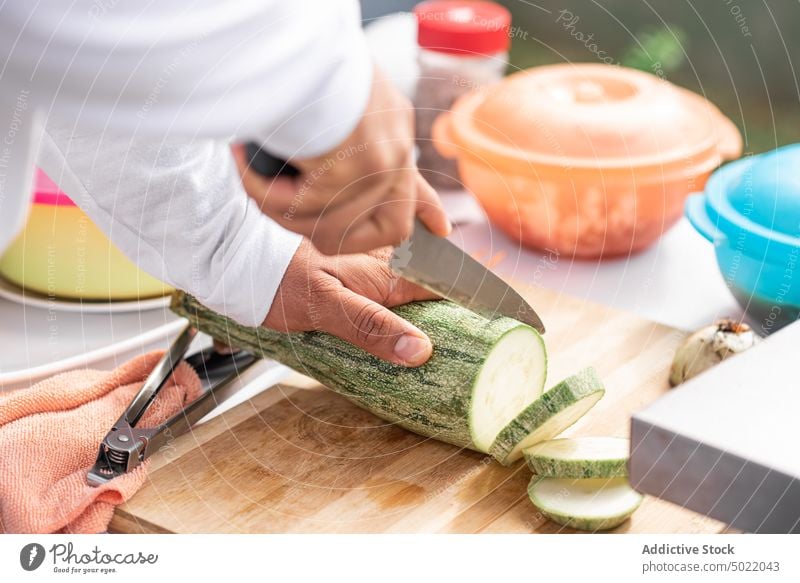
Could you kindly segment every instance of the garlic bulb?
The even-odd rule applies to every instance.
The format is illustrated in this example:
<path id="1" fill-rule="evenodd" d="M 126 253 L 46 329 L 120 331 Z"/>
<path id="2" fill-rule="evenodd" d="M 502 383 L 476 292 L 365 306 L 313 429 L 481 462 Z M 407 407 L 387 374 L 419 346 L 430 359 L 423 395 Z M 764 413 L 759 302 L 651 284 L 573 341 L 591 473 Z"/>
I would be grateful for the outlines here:
<path id="1" fill-rule="evenodd" d="M 759 341 L 758 337 L 747 324 L 728 319 L 722 319 L 711 325 L 698 330 L 688 337 L 676 352 L 670 372 L 669 381 L 671 385 L 675 386 L 695 376 L 719 363 L 727 358 L 750 348 Z"/>

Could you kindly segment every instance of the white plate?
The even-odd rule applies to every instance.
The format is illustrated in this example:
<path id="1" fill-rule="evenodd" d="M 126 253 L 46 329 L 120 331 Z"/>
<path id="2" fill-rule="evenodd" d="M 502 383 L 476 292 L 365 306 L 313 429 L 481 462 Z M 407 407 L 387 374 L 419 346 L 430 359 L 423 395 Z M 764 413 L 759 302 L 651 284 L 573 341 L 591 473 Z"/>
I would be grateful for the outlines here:
<path id="1" fill-rule="evenodd" d="M 140 300 L 102 302 L 98 301 L 83 301 L 78 299 L 52 298 L 36 292 L 24 290 L 0 276 L 0 297 L 27 306 L 67 312 L 92 313 L 119 313 L 143 311 L 167 307 L 170 303 L 170 295 Z"/>
<path id="2" fill-rule="evenodd" d="M 110 370 L 135 357 L 155 349 L 166 349 L 184 327 L 185 321 L 166 310 L 121 314 L 90 314 L 64 313 L 56 316 L 45 310 L 0 299 L 0 320 L 5 324 L 0 329 L 0 343 L 5 349 L 0 355 L 0 392 L 23 388 L 50 376 L 73 369 L 89 367 L 102 370 Z M 204 423 L 278 383 L 290 373 L 290 369 L 273 361 L 262 360 L 244 372 L 238 381 L 239 391 L 200 421 Z M 188 352 L 190 353 L 211 345 L 211 338 L 199 333 Z"/>
<path id="3" fill-rule="evenodd" d="M 22 388 L 43 379 L 59 373 L 78 368 L 92 367 L 102 369 L 114 368 L 133 357 L 157 348 L 166 348 L 183 327 L 185 322 L 181 319 L 177 319 L 146 331 L 84 352 L 80 352 L 81 345 L 87 344 L 76 338 L 63 342 L 68 345 L 64 356 L 44 363 L 34 362 L 32 366 L 16 368 L 12 366 L 0 367 L 0 392 Z M 14 348 L 25 355 L 25 343 L 23 338 Z M 39 360 L 29 358 L 25 360 Z"/>

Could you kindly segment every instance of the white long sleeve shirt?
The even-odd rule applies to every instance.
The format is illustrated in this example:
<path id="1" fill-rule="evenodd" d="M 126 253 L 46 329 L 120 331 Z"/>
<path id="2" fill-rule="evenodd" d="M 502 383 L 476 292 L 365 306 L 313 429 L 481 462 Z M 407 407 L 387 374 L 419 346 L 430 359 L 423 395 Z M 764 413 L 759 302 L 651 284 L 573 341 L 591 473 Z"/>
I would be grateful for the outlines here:
<path id="1" fill-rule="evenodd" d="M 372 66 L 360 26 L 358 6 L 354 0 L 150 0 L 140 4 L 113 0 L 11 0 L 0 6 L 0 141 L 0 250 L 11 241 L 23 224 L 30 199 L 32 168 L 37 162 L 127 256 L 155 277 L 197 296 L 203 303 L 247 325 L 261 324 L 299 239 L 264 216 L 243 191 L 228 146 L 233 141 L 256 141 L 281 158 L 313 156 L 332 149 L 350 133 L 363 112 L 370 92 Z"/>

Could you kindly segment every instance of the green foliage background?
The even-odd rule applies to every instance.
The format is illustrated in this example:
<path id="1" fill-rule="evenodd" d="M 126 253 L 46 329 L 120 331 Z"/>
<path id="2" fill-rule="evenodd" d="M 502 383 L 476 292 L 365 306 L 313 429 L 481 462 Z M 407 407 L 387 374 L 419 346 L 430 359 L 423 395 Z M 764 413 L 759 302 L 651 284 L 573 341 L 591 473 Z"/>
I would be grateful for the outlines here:
<path id="1" fill-rule="evenodd" d="M 800 2 L 791 0 L 561 0 L 500 0 L 512 11 L 514 28 L 511 58 L 511 70 L 541 64 L 563 62 L 598 62 L 598 57 L 579 40 L 592 33 L 592 42 L 616 62 L 650 71 L 660 67 L 668 80 L 702 94 L 720 107 L 742 130 L 746 151 L 760 152 L 800 140 Z M 562 10 L 578 18 L 572 29 L 565 28 Z M 577 32 L 584 37 L 572 36 Z"/>

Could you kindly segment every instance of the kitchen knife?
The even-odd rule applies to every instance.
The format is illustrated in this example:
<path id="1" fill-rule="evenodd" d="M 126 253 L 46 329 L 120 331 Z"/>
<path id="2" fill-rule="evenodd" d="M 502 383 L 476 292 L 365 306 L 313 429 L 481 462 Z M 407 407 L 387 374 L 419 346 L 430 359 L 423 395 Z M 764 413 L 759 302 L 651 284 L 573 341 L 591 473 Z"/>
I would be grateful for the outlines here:
<path id="1" fill-rule="evenodd" d="M 535 311 L 524 298 L 499 277 L 447 239 L 433 235 L 419 219 L 415 219 L 412 236 L 395 248 L 390 263 L 392 270 L 402 277 L 464 307 L 490 318 L 505 316 L 516 319 L 535 328 L 542 334 L 546 329 Z"/>
<path id="2" fill-rule="evenodd" d="M 390 263 L 392 270 L 402 277 L 464 307 L 490 318 L 505 316 L 516 319 L 535 328 L 542 334 L 546 329 L 535 311 L 524 298 L 500 278 L 449 240 L 434 235 L 416 218 L 412 236 L 395 248 Z M 265 176 L 296 175 L 297 171 L 290 165 L 277 159 L 254 144 L 247 144 L 246 151 L 251 168 Z"/>

